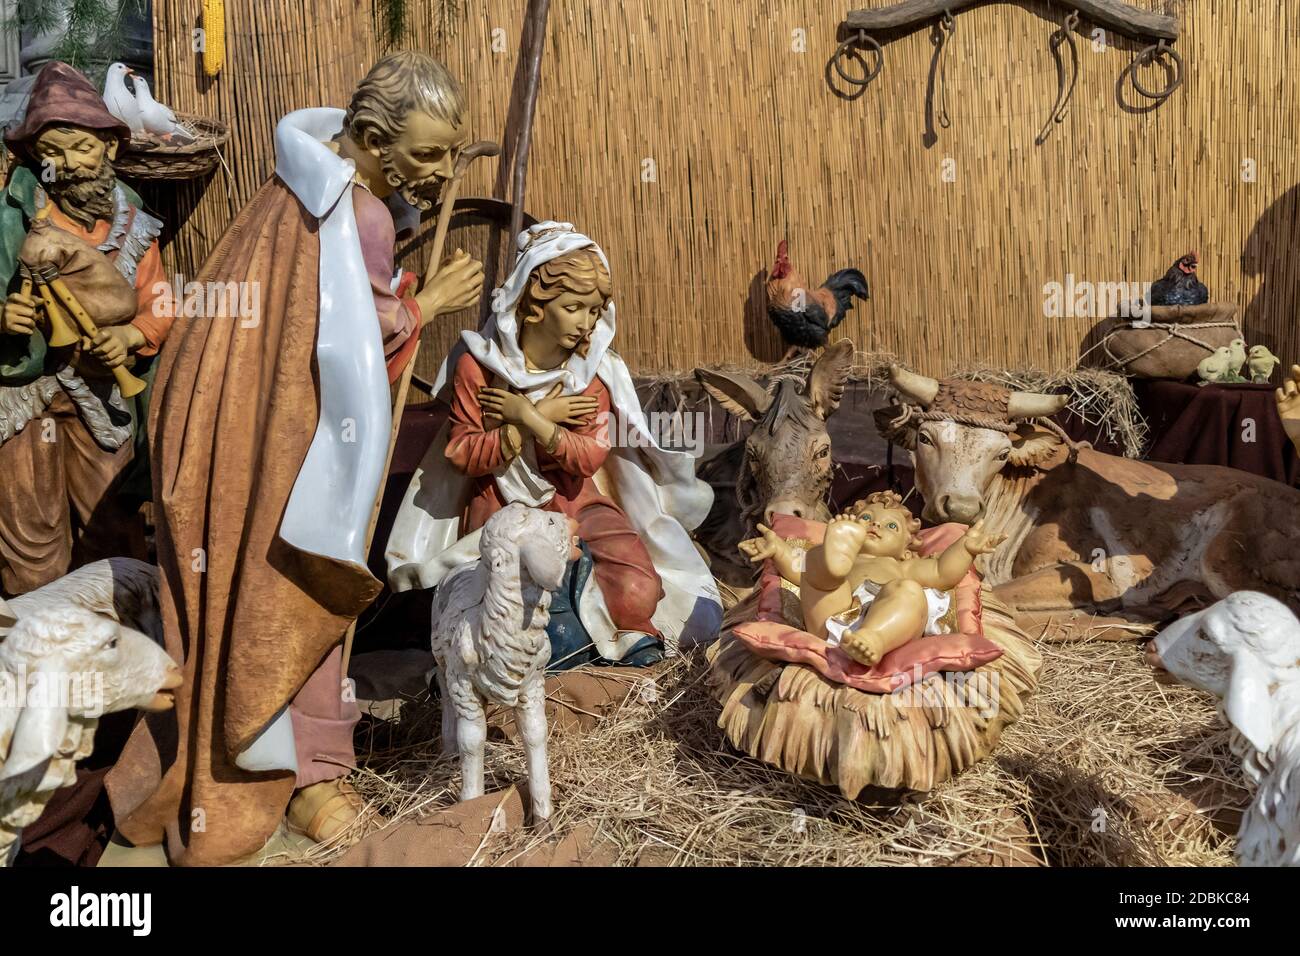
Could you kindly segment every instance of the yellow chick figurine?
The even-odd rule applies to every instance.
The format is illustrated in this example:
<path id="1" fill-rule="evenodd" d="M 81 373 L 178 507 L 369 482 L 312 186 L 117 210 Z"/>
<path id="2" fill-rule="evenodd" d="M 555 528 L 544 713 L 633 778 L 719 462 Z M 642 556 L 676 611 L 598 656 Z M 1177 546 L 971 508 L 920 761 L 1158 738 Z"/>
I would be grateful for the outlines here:
<path id="1" fill-rule="evenodd" d="M 1258 384 L 1268 384 L 1274 369 L 1281 360 L 1266 347 L 1260 344 L 1250 347 L 1248 355 L 1248 367 L 1251 374 L 1251 382 Z"/>
<path id="2" fill-rule="evenodd" d="M 1203 380 L 1198 384 L 1202 386 L 1213 383 L 1222 383 L 1230 377 L 1232 357 L 1230 347 L 1219 347 L 1212 355 L 1208 356 L 1199 363 L 1197 370 L 1199 377 Z"/>
<path id="3" fill-rule="evenodd" d="M 1241 338 L 1236 338 L 1229 344 L 1230 357 L 1228 381 L 1244 382 L 1245 380 L 1242 376 L 1242 370 L 1247 360 L 1246 341 Z"/>

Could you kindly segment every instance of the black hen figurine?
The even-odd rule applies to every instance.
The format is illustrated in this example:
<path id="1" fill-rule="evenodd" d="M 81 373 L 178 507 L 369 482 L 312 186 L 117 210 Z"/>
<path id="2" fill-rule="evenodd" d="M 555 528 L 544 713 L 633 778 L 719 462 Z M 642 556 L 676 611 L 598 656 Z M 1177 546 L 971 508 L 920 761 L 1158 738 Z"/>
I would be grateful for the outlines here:
<path id="1" fill-rule="evenodd" d="M 776 259 L 766 284 L 769 317 L 787 345 L 793 348 L 815 349 L 825 346 L 830 331 L 840 324 L 853 303 L 853 296 L 866 300 L 869 296 L 868 285 L 862 272 L 852 268 L 836 271 L 819 287 L 810 287 L 801 275 L 793 270 L 789 261 L 787 241 L 782 240 L 778 246 Z"/>
<path id="2" fill-rule="evenodd" d="M 1201 305 L 1207 303 L 1209 298 L 1208 289 L 1197 277 L 1198 258 L 1196 252 L 1190 252 L 1179 259 L 1170 267 L 1163 278 L 1153 283 L 1151 289 L 1150 304 L 1156 306 L 1178 306 Z"/>

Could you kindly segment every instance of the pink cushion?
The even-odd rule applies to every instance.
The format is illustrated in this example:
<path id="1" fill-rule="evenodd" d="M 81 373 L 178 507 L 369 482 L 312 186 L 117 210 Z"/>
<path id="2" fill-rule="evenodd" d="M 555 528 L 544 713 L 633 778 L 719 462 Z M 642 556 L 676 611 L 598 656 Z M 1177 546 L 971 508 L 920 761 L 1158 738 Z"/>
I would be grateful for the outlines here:
<path id="1" fill-rule="evenodd" d="M 764 658 L 808 665 L 828 679 L 868 692 L 887 693 L 907 686 L 936 671 L 971 671 L 1000 657 L 1003 650 L 983 635 L 979 575 L 972 569 L 954 592 L 957 628 L 954 634 L 923 636 L 888 653 L 873 667 L 862 665 L 822 639 L 786 623 L 781 608 L 781 579 L 770 562 L 765 562 L 759 583 L 760 595 L 756 620 L 734 626 L 733 632 L 752 652 Z M 821 543 L 826 524 L 784 515 L 775 515 L 770 526 L 782 539 L 803 539 L 810 547 Z M 965 525 L 951 523 L 920 531 L 921 553 L 928 556 L 942 551 L 966 531 Z"/>

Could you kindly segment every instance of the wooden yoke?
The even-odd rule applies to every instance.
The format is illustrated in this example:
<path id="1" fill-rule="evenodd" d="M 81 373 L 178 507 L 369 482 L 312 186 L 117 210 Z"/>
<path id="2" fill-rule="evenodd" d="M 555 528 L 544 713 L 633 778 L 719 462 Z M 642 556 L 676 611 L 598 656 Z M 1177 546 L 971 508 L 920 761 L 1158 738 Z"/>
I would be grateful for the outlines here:
<path id="1" fill-rule="evenodd" d="M 1131 39 L 1139 40 L 1151 38 L 1173 41 L 1181 35 L 1177 17 L 1141 9 L 1121 0 L 1057 0 L 1060 5 L 1075 10 L 1097 24 L 1106 26 Z M 991 0 L 904 0 L 891 6 L 879 9 L 850 11 L 843 22 L 843 29 L 850 32 L 861 30 L 880 32 L 916 28 L 931 20 L 985 3 Z"/>

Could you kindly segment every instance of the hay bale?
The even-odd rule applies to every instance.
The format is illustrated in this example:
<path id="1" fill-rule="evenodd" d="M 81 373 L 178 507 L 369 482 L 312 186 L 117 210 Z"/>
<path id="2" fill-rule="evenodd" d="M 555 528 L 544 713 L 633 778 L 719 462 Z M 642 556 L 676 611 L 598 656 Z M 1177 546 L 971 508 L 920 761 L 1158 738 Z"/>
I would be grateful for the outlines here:
<path id="1" fill-rule="evenodd" d="M 932 674 L 906 692 L 887 695 L 866 693 L 827 680 L 809 667 L 760 659 L 737 641 L 726 637 L 708 650 L 711 688 L 722 709 L 718 722 L 729 742 L 742 752 L 802 778 L 837 787 L 847 799 L 855 799 L 867 787 L 928 791 L 990 754 L 1005 727 L 1019 717 L 1027 697 L 1035 691 L 1041 659 L 1006 607 L 984 588 L 984 634 L 1004 649 L 1004 656 L 965 675 Z"/>

